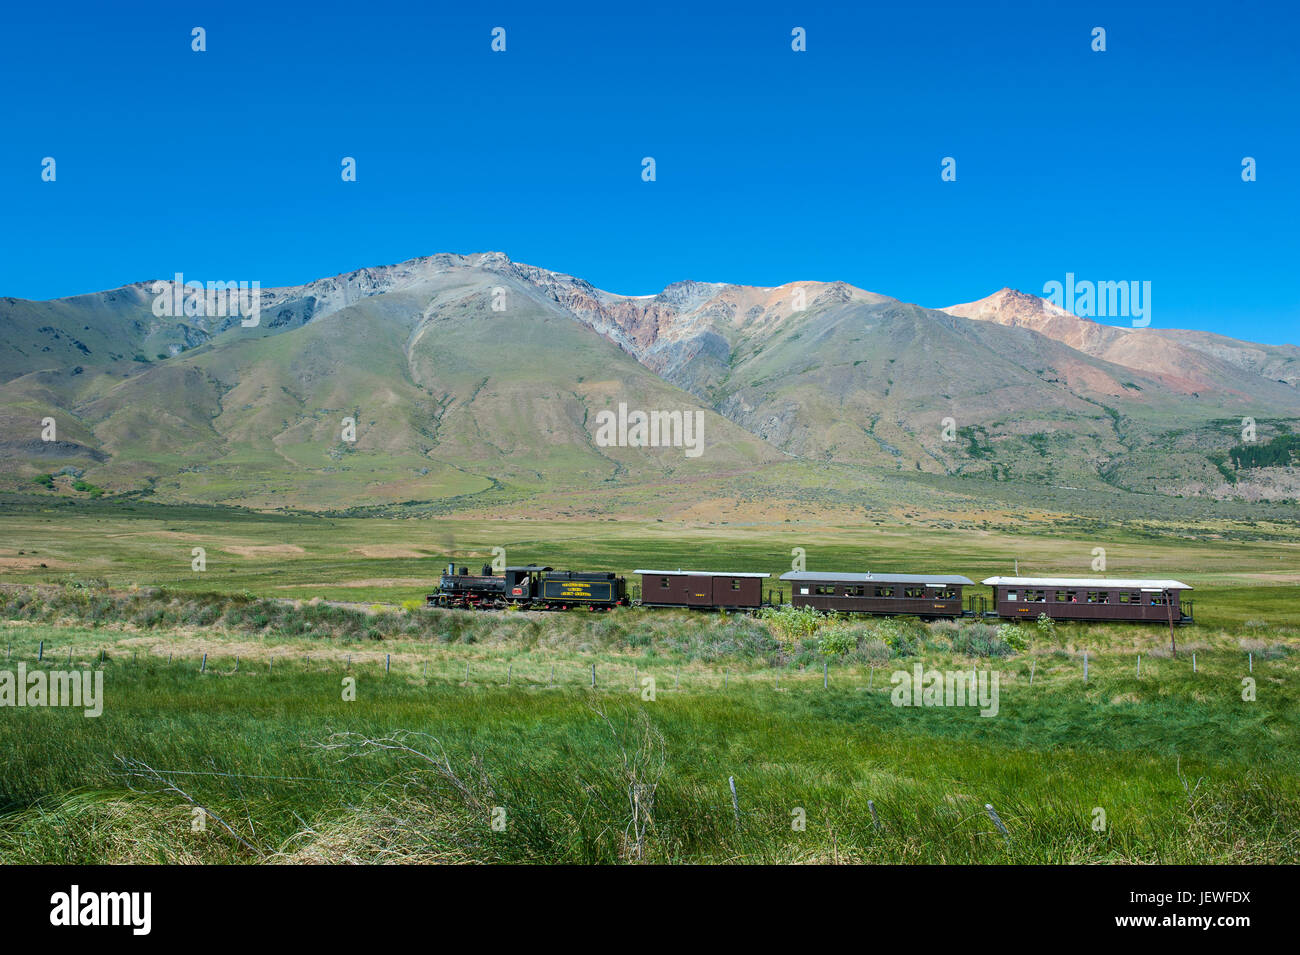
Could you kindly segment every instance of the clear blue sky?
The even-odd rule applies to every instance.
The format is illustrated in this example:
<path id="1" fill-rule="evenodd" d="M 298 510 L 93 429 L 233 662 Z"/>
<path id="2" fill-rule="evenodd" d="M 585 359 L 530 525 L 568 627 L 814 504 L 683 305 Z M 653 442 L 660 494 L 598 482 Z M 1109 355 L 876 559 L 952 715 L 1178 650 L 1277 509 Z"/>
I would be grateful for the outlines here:
<path id="1" fill-rule="evenodd" d="M 0 33 L 0 295 L 47 299 L 182 272 L 189 278 L 260 281 L 265 288 L 442 251 L 501 250 L 517 260 L 575 274 L 611 291 L 647 295 L 680 278 L 771 285 L 797 279 L 835 279 L 933 307 L 974 299 L 1007 285 L 1039 294 L 1049 279 L 1151 280 L 1153 326 L 1205 328 L 1269 343 L 1300 340 L 1300 70 L 1296 49 L 1300 18 L 1294 3 L 925 3 L 881 5 L 626 3 L 620 13 L 576 5 L 418 3 L 110 3 L 9 4 Z M 191 27 L 206 27 L 208 52 L 191 53 Z M 341 182 L 341 157 L 357 158 L 358 182 Z M 1242 156 L 1257 158 L 1258 182 L 1241 182 Z M 507 28 L 507 52 L 490 52 L 492 27 Z M 790 51 L 792 27 L 806 27 L 808 52 Z M 1090 51 L 1092 27 L 1107 29 L 1107 53 Z M 940 181 L 942 157 L 957 158 L 957 182 Z M 641 157 L 656 157 L 657 182 L 641 181 Z M 57 159 L 57 182 L 39 180 L 44 156 Z"/>

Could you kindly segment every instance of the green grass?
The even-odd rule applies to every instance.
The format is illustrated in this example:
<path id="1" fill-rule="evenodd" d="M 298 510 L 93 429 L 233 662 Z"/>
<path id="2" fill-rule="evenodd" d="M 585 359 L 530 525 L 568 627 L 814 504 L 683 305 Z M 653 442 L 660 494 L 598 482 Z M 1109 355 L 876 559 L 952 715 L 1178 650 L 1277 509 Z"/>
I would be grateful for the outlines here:
<path id="1" fill-rule="evenodd" d="M 0 499 L 0 666 L 102 667 L 107 701 L 100 719 L 60 709 L 0 709 L 0 862 L 504 861 L 509 862 L 1300 862 L 1300 614 L 1295 597 L 1298 534 L 1284 522 L 1012 520 L 991 511 L 956 524 L 911 511 L 842 523 L 776 519 L 758 522 L 495 518 L 312 515 L 87 499 Z M 654 564 L 784 572 L 797 545 L 813 568 L 959 572 L 977 580 L 998 572 L 1092 574 L 1093 547 L 1106 547 L 1109 574 L 1172 576 L 1193 584 L 1198 626 L 1178 629 L 1175 659 L 1164 627 L 1067 624 L 1013 646 L 982 622 L 824 621 L 816 631 L 784 641 L 776 620 L 635 610 L 600 615 L 402 611 L 401 602 L 420 601 L 449 557 L 473 567 L 497 546 L 514 561 L 623 571 Z M 888 676 L 919 661 L 942 670 L 997 670 L 1001 681 L 1000 712 L 891 706 Z M 428 733 L 447 760 L 436 765 L 414 754 L 322 748 L 372 738 Z M 627 793 L 657 779 L 651 821 L 641 832 Z M 214 821 L 194 833 L 191 798 L 228 822 L 239 840 Z M 164 779 L 125 775 L 118 757 L 158 771 Z M 982 807 L 991 802 L 1011 833 L 1006 842 Z M 205 547 L 208 571 L 191 571 L 192 547 Z M 344 677 L 357 678 L 357 701 L 341 700 Z M 736 777 L 741 821 L 734 817 L 727 777 Z M 1241 699 L 1245 677 L 1256 680 L 1257 701 Z M 495 808 L 506 809 L 505 831 L 491 828 Z M 655 700 L 641 699 L 644 678 L 655 679 Z M 790 828 L 797 808 L 806 812 L 806 831 Z M 1092 829 L 1096 807 L 1106 812 L 1105 831 Z M 414 736 L 411 746 L 433 753 L 430 738 Z"/>
<path id="2" fill-rule="evenodd" d="M 526 507 L 510 518 L 369 518 L 257 513 L 234 509 L 79 501 L 38 503 L 18 496 L 0 501 L 0 582 L 58 582 L 70 577 L 101 577 L 114 586 L 159 585 L 190 591 L 249 591 L 268 597 L 396 602 L 423 598 L 449 559 L 473 567 L 493 558 L 492 547 L 505 547 L 510 562 L 540 562 L 578 569 L 612 569 L 628 575 L 636 568 L 656 565 L 765 571 L 777 576 L 790 568 L 793 547 L 805 549 L 809 568 L 960 573 L 978 581 L 992 574 L 1010 573 L 1017 559 L 1022 573 L 1093 576 L 1094 548 L 1105 547 L 1108 575 L 1176 577 L 1192 585 L 1197 620 L 1209 626 L 1233 626 L 1253 619 L 1300 623 L 1300 602 L 1295 598 L 1300 562 L 1300 535 L 1293 524 L 1212 522 L 1195 527 L 1172 523 L 1022 525 L 1000 519 L 986 527 L 907 524 L 885 516 L 871 523 L 667 521 L 529 519 Z M 192 571 L 192 548 L 204 547 L 207 571 Z"/>
<path id="3" fill-rule="evenodd" d="M 1300 718 L 1297 632 L 1282 627 L 1180 630 L 1181 654 L 1172 658 L 1159 628 L 1060 627 L 1019 654 L 989 659 L 953 652 L 955 625 L 915 626 L 913 643 L 872 666 L 867 658 L 833 657 L 824 689 L 820 655 L 805 645 L 779 643 L 758 621 L 630 611 L 601 617 L 416 613 L 428 626 L 374 640 L 342 629 L 295 636 L 253 601 L 230 600 L 247 615 L 203 628 L 135 620 L 55 624 L 22 617 L 0 629 L 9 666 L 76 667 L 102 668 L 107 702 L 99 719 L 60 709 L 5 709 L 0 724 L 0 862 L 269 861 L 720 862 L 1300 862 Z M 966 708 L 899 708 L 890 704 L 889 674 L 919 661 L 941 669 L 996 669 L 1001 678 L 1000 712 L 990 719 Z M 654 782 L 652 821 L 639 836 L 627 792 Z M 439 760 L 368 747 L 359 741 L 395 737 Z M 228 823 L 246 846 L 213 822 L 195 833 L 191 799 Z M 1251 650 L 1258 699 L 1241 699 Z M 1004 841 L 982 807 L 993 804 L 1012 835 Z M 734 775 L 741 809 L 736 822 L 727 781 Z M 177 595 L 162 602 L 182 608 L 204 602 Z M 348 676 L 356 678 L 356 701 L 342 699 Z M 505 809 L 505 831 L 491 828 L 497 807 Z M 1082 681 L 1081 649 L 1089 649 L 1089 681 Z M 1097 807 L 1106 813 L 1105 831 L 1092 829 Z M 655 678 L 654 700 L 644 698 L 644 678 Z M 875 621 L 859 623 L 865 647 Z M 801 808 L 807 829 L 790 827 Z M 46 601 L 68 619 L 69 605 Z"/>

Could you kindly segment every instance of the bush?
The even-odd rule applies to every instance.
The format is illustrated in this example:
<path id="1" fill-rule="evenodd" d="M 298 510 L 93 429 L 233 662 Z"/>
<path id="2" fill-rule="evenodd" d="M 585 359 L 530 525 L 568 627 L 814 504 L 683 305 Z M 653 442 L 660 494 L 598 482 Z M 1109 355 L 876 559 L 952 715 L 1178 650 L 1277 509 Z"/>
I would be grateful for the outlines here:
<path id="1" fill-rule="evenodd" d="M 1015 651 L 1022 651 L 1029 646 L 1029 633 L 1019 625 L 1007 623 L 998 627 L 996 638 Z M 1039 623 L 1041 628 L 1041 619 Z"/>
<path id="2" fill-rule="evenodd" d="M 1027 634 L 1015 624 L 1005 624 L 996 628 L 982 623 L 972 623 L 962 628 L 953 638 L 953 651 L 975 657 L 1004 657 L 1027 645 Z"/>
<path id="3" fill-rule="evenodd" d="M 856 634 L 843 627 L 836 626 L 824 629 L 821 633 L 817 642 L 817 649 L 824 656 L 841 656 L 857 650 L 858 638 Z"/>
<path id="4" fill-rule="evenodd" d="M 812 636 L 827 619 L 826 615 L 811 607 L 796 608 L 789 604 L 778 607 L 764 607 L 759 612 L 759 617 L 775 629 L 783 640 L 790 642 Z"/>
<path id="5" fill-rule="evenodd" d="M 900 657 L 915 656 L 921 651 L 923 638 L 927 632 L 924 625 L 913 619 L 885 618 L 874 625 L 871 632 L 874 637 L 885 645 L 893 656 Z"/>
<path id="6" fill-rule="evenodd" d="M 1056 624 L 1055 620 L 1045 613 L 1040 613 L 1036 622 L 1036 627 L 1040 636 L 1044 639 L 1054 641 L 1056 637 Z"/>

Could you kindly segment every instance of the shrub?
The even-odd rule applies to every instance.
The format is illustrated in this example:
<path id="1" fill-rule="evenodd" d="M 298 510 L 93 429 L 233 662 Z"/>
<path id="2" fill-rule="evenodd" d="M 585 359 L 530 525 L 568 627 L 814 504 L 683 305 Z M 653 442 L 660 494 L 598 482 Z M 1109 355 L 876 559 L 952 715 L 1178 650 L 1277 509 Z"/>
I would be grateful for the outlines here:
<path id="1" fill-rule="evenodd" d="M 759 617 L 775 629 L 784 641 L 793 642 L 803 638 L 812 636 L 827 618 L 819 611 L 810 607 L 796 608 L 789 604 L 778 607 L 765 607 L 760 610 Z"/>
<path id="2" fill-rule="evenodd" d="M 833 626 L 822 631 L 817 642 L 817 649 L 824 656 L 842 656 L 856 650 L 858 645 L 858 639 L 856 634 L 843 627 Z"/>
<path id="3" fill-rule="evenodd" d="M 1056 624 L 1055 620 L 1045 613 L 1040 613 L 1035 624 L 1039 634 L 1043 638 L 1049 640 L 1055 640 L 1056 636 Z"/>
<path id="4" fill-rule="evenodd" d="M 1013 650 L 1021 651 L 1027 648 L 1029 643 L 1029 633 L 1019 625 L 1007 623 L 997 627 L 997 638 Z"/>

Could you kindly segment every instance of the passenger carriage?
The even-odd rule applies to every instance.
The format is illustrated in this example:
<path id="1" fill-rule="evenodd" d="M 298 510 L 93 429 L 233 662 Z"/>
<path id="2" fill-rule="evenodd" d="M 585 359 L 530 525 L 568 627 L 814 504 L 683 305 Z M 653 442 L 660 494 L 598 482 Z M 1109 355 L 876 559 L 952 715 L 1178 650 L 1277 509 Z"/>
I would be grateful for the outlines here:
<path id="1" fill-rule="evenodd" d="M 957 617 L 963 614 L 963 587 L 974 585 L 970 579 L 959 575 L 927 575 L 817 572 L 801 571 L 782 574 L 780 580 L 790 582 L 792 587 L 791 602 L 795 608 L 810 607 L 821 611 L 891 615 L 913 615 L 925 617 Z"/>
<path id="2" fill-rule="evenodd" d="M 1119 621 L 1189 624 L 1194 622 L 1191 600 L 1182 600 L 1182 592 L 1192 590 L 1190 586 L 1176 580 L 1156 579 L 1038 577 L 997 577 L 986 578 L 983 583 L 991 587 L 996 616 L 1008 619 L 1036 619 L 1041 613 L 1058 620 Z"/>

